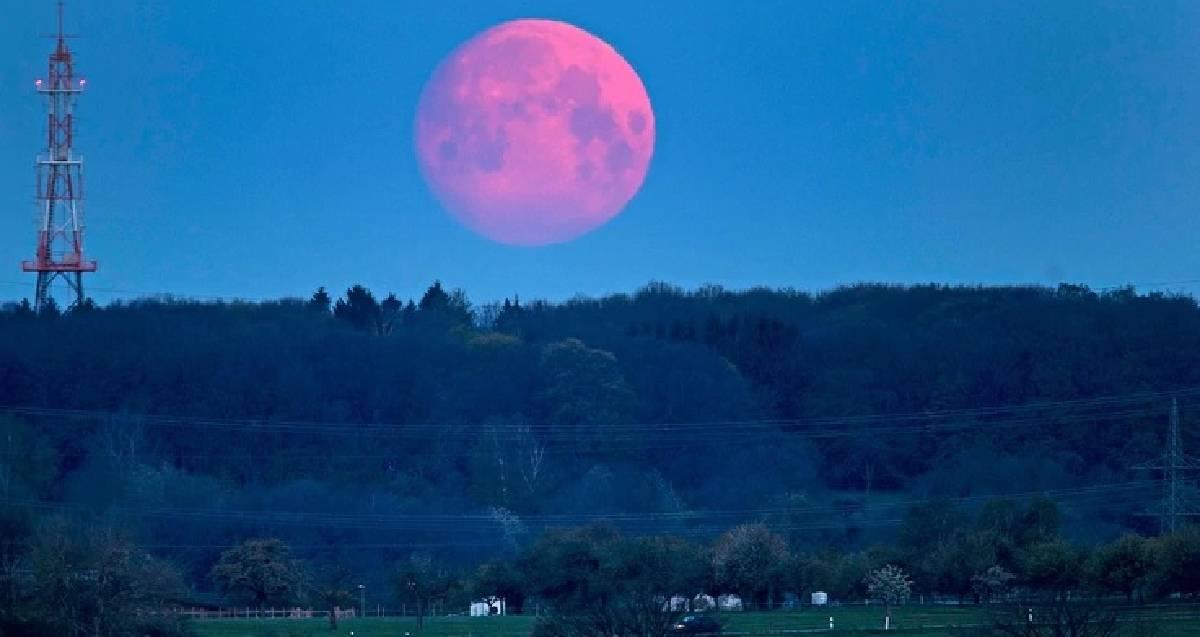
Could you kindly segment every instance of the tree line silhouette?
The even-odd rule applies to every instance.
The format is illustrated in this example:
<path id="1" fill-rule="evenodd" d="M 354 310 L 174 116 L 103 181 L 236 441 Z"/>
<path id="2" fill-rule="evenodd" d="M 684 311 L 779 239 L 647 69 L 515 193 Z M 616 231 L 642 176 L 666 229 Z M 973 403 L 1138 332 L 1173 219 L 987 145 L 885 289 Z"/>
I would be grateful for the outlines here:
<path id="1" fill-rule="evenodd" d="M 336 296 L 321 288 L 309 298 L 250 303 L 141 299 L 37 315 L 24 303 L 0 310 L 1 494 L 14 524 L 13 547 L 44 518 L 65 516 L 128 530 L 137 545 L 180 566 L 184 583 L 203 593 L 216 590 L 208 575 L 221 553 L 251 537 L 280 537 L 307 561 L 344 564 L 374 588 L 386 588 L 389 566 L 419 548 L 457 566 L 520 553 L 547 529 L 605 520 L 626 537 L 668 535 L 707 541 L 739 523 L 762 522 L 793 544 L 853 551 L 895 539 L 901 512 L 917 500 L 947 498 L 976 510 L 991 495 L 1059 493 L 1065 536 L 1084 543 L 1111 540 L 1128 531 L 1153 532 L 1160 477 L 1131 468 L 1161 453 L 1170 395 L 1180 400 L 1185 447 L 1194 447 L 1196 388 L 1200 386 L 1200 313 L 1193 298 L 1120 289 L 856 285 L 817 294 L 774 289 L 686 291 L 664 284 L 595 299 L 472 304 L 465 293 L 433 283 L 419 299 L 403 300 L 355 286 Z"/>

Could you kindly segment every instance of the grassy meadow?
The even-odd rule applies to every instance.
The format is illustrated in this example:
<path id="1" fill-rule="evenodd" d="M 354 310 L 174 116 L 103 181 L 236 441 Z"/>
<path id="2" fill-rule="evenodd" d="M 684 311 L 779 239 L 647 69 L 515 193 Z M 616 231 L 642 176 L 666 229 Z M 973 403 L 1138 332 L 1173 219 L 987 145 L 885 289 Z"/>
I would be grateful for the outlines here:
<path id="1" fill-rule="evenodd" d="M 528 637 L 533 624 L 532 617 L 513 616 L 509 617 L 442 617 L 426 619 L 423 631 L 418 632 L 415 618 L 361 618 L 340 621 L 337 633 L 331 632 L 325 619 L 215 619 L 194 621 L 193 626 L 200 637 L 317 637 L 328 635 L 363 637 L 404 637 L 406 633 L 414 637 Z M 721 614 L 726 634 L 745 635 L 785 635 L 798 632 L 828 632 L 829 617 L 834 616 L 834 633 L 882 633 L 882 607 L 856 605 L 790 612 L 783 611 Z M 904 606 L 893 610 L 893 631 L 908 637 L 974 632 L 982 625 L 989 623 L 988 617 L 977 607 Z M 1121 616 L 1127 618 L 1152 619 L 1156 628 L 1155 637 L 1200 635 L 1200 606 L 1147 607 Z"/>

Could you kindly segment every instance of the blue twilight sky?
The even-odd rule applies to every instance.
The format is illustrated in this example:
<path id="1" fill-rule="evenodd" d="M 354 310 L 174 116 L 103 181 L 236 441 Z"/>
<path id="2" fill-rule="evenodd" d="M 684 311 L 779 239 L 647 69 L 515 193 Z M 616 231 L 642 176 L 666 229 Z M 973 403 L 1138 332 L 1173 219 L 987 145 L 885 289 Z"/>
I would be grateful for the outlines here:
<path id="1" fill-rule="evenodd" d="M 1200 280 L 1200 3 L 1143 1 L 737 2 L 402 2 L 74 0 L 68 4 L 68 25 L 88 91 L 79 105 L 78 148 L 88 160 L 89 251 L 102 265 L 89 282 L 97 300 L 155 292 L 252 298 L 307 294 L 319 284 L 338 291 L 355 282 L 412 297 L 437 277 L 481 303 L 511 294 L 555 299 L 630 290 L 650 280 L 745 287 L 757 284 L 822 289 L 848 282 L 1054 283 L 1065 279 L 1097 285 Z M 470 232 L 442 212 L 421 179 L 412 148 L 412 117 L 422 85 L 441 58 L 477 31 L 518 16 L 570 21 L 610 42 L 640 72 L 655 108 L 659 137 L 646 184 L 620 217 L 576 242 L 533 249 L 496 245 Z M 55 11 L 50 0 L 5 0 L 0 27 L 0 301 L 29 295 L 33 280 L 17 267 L 34 249 L 32 160 L 42 141 L 42 114 L 32 81 L 44 75 Z M 1177 283 L 1171 289 L 1198 290 L 1200 283 Z"/>

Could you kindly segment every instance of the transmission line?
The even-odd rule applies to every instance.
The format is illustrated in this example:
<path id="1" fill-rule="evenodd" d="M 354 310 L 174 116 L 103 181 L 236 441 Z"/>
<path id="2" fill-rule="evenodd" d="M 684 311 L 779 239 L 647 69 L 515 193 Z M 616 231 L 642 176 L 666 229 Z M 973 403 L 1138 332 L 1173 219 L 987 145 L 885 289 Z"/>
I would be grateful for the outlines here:
<path id="1" fill-rule="evenodd" d="M 1184 453 L 1180 432 L 1179 408 L 1177 399 L 1172 398 L 1163 454 L 1158 458 L 1135 466 L 1136 469 L 1162 471 L 1163 495 L 1157 506 L 1161 532 L 1173 533 L 1177 530 L 1179 518 L 1200 515 L 1191 493 L 1184 492 L 1192 483 L 1184 477 L 1186 471 L 1200 468 L 1200 461 Z"/>

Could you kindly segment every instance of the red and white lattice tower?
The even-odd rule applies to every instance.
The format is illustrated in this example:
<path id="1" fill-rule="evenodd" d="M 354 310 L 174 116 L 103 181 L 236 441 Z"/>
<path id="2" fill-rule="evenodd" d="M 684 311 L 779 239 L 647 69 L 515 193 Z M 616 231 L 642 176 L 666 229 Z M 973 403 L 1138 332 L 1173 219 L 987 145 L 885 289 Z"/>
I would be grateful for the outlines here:
<path id="1" fill-rule="evenodd" d="M 73 105 L 87 83 L 75 77 L 73 56 L 67 44 L 68 37 L 63 31 L 63 4 L 59 1 L 57 44 L 49 59 L 48 78 L 36 80 L 37 91 L 47 99 L 47 148 L 36 160 L 37 177 L 38 229 L 35 260 L 22 262 L 23 271 L 37 273 L 35 305 L 40 312 L 52 299 L 51 286 L 56 280 L 63 280 L 72 292 L 68 309 L 84 302 L 83 274 L 96 271 L 97 263 L 84 257 L 83 160 L 73 152 L 74 132 Z"/>

